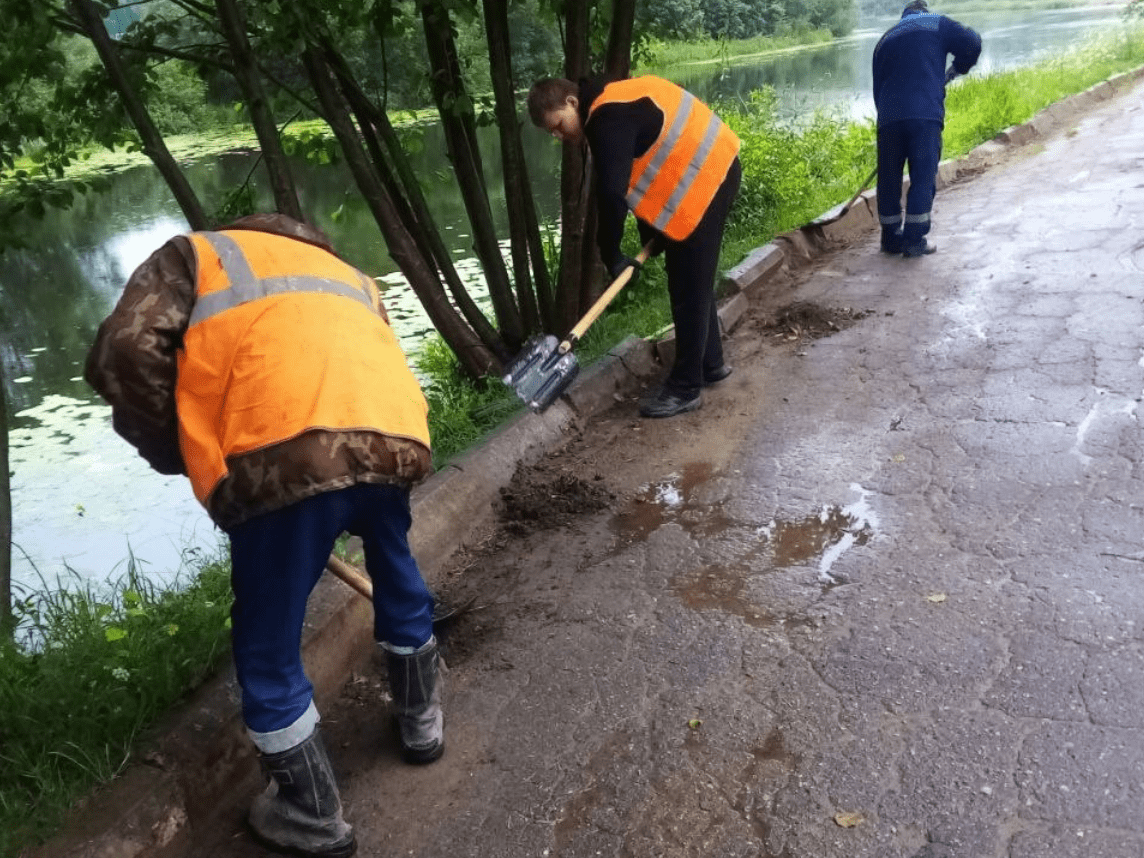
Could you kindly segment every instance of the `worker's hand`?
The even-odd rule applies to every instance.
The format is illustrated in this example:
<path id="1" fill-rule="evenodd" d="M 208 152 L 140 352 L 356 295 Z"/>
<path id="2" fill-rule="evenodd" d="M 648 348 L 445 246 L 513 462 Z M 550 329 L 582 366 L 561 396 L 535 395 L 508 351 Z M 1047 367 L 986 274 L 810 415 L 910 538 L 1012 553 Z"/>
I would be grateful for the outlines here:
<path id="1" fill-rule="evenodd" d="M 634 269 L 628 284 L 634 284 L 638 276 L 641 264 L 633 258 L 621 254 L 613 264 L 609 268 L 609 275 L 613 281 L 619 277 L 626 268 L 631 267 Z"/>
<path id="2" fill-rule="evenodd" d="M 646 246 L 651 245 L 651 250 L 649 254 L 649 258 L 654 258 L 662 254 L 665 248 L 665 238 L 656 230 L 642 221 L 637 221 L 639 234 L 642 245 Z"/>
<path id="3" fill-rule="evenodd" d="M 950 66 L 945 75 L 944 83 L 947 85 L 955 79 L 959 74 L 956 69 L 952 66 Z"/>

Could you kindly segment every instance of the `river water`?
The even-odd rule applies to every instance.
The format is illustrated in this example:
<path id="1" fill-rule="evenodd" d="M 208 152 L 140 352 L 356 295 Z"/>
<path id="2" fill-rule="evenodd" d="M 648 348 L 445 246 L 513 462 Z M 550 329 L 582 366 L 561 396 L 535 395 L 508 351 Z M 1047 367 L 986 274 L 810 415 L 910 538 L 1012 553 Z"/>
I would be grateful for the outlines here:
<path id="1" fill-rule="evenodd" d="M 87 197 L 67 212 L 51 212 L 41 221 L 26 224 L 22 233 L 33 249 L 7 252 L 0 259 L 0 352 L 7 382 L 13 510 L 13 579 L 17 594 L 123 577 L 130 564 L 158 585 L 170 584 L 187 571 L 186 562 L 219 550 L 223 540 L 196 502 L 185 479 L 158 476 L 111 430 L 109 410 L 82 381 L 82 365 L 97 326 L 110 310 L 132 270 L 166 239 L 186 228 L 167 188 L 149 166 L 115 175 L 110 192 Z M 818 108 L 860 119 L 873 116 L 869 57 L 878 38 L 897 16 L 864 21 L 852 36 L 825 46 L 770 55 L 726 67 L 710 64 L 682 68 L 670 77 L 705 99 L 739 97 L 765 84 L 777 89 L 782 113 L 794 120 Z M 348 175 L 339 167 L 298 166 L 304 207 L 350 261 L 381 280 L 394 325 L 408 353 L 414 353 L 429 327 L 413 295 L 401 279 Z M 988 11 L 959 14 L 959 20 L 983 34 L 984 50 L 976 74 L 1023 65 L 1075 47 L 1093 34 L 1120 27 L 1119 4 L 1033 13 Z M 440 136 L 426 127 L 417 168 L 428 184 L 427 195 L 461 268 L 479 279 L 472 261 L 463 209 L 449 180 Z M 558 146 L 544 135 L 526 130 L 524 136 L 541 215 L 552 220 L 557 210 Z M 188 164 L 189 180 L 204 197 L 218 199 L 218 189 L 238 185 L 251 170 L 253 155 L 236 153 Z M 503 188 L 491 133 L 484 139 L 490 189 Z M 269 206 L 268 194 L 260 188 L 260 205 Z"/>

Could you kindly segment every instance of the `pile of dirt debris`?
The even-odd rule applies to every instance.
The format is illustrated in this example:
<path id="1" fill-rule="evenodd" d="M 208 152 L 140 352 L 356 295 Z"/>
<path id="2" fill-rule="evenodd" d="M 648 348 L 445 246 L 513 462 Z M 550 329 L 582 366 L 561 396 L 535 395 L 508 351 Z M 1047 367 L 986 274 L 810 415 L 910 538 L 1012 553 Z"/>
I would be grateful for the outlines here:
<path id="1" fill-rule="evenodd" d="M 532 466 L 519 466 L 509 484 L 500 490 L 499 521 L 504 528 L 515 535 L 526 535 L 536 531 L 562 526 L 578 516 L 606 509 L 615 501 L 615 495 L 607 487 L 602 476 L 594 473 L 589 479 L 544 461 Z"/>
<path id="2" fill-rule="evenodd" d="M 826 337 L 849 327 L 872 314 L 872 310 L 858 310 L 846 307 L 840 308 L 823 307 L 811 302 L 795 302 L 779 309 L 772 315 L 764 317 L 758 327 L 767 335 L 789 341 L 806 341 Z"/>

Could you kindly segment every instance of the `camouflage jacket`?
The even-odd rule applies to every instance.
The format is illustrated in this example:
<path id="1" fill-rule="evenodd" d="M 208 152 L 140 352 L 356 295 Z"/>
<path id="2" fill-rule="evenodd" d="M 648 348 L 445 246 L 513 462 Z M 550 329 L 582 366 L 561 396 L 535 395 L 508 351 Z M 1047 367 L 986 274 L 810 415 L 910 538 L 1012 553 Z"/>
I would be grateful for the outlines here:
<path id="1" fill-rule="evenodd" d="M 113 429 L 133 445 L 155 470 L 163 474 L 187 474 L 179 446 L 175 393 L 178 354 L 195 301 L 195 256 L 188 239 L 179 235 L 158 248 L 131 276 L 114 310 L 100 326 L 85 365 L 85 380 L 112 406 Z M 418 442 L 373 432 L 314 430 L 275 445 L 227 459 L 228 473 L 207 499 L 207 513 L 225 531 L 254 516 L 275 510 L 310 496 L 360 483 L 388 483 L 410 486 L 431 471 L 430 451 Z M 282 215 L 251 215 L 225 227 L 229 229 L 251 229 L 284 235 L 334 252 L 320 231 Z"/>

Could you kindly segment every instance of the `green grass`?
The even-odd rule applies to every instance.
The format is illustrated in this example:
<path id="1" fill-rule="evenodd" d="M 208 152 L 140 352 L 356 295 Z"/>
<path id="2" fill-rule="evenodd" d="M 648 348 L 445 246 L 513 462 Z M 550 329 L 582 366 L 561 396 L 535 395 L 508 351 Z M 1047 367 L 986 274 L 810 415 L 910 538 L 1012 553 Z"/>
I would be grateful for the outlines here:
<path id="1" fill-rule="evenodd" d="M 121 580 L 101 590 L 88 585 L 30 595 L 15 605 L 21 644 L 0 641 L 0 801 L 0 855 L 8 856 L 52 833 L 77 798 L 121 772 L 143 730 L 216 671 L 229 652 L 229 609 L 231 602 L 229 564 L 219 556 L 202 561 L 185 587 L 160 591 L 130 570 Z"/>
<path id="2" fill-rule="evenodd" d="M 769 55 L 795 51 L 814 46 L 830 43 L 832 39 L 831 31 L 823 29 L 802 31 L 782 36 L 760 36 L 743 40 L 719 40 L 707 38 L 689 42 L 667 44 L 653 39 L 647 48 L 647 54 L 639 64 L 638 73 L 669 75 L 671 70 L 681 65 L 695 65 L 716 63 L 729 64 L 750 62 Z"/>
<path id="3" fill-rule="evenodd" d="M 145 728 L 215 671 L 228 653 L 229 567 L 218 556 L 204 563 L 188 587 L 160 592 L 129 574 L 106 594 L 85 590 L 33 597 L 16 607 L 25 627 L 35 629 L 39 647 L 0 645 L 0 855 L 8 856 L 52 832 L 73 802 L 123 769 Z M 722 247 L 722 268 L 728 268 L 781 232 L 795 228 L 850 197 L 875 164 L 873 126 L 820 115 L 794 130 L 774 120 L 774 93 L 763 92 L 749 101 L 716 106 L 743 139 L 744 182 Z M 1050 103 L 1144 61 L 1144 39 L 1137 30 L 1035 68 L 961 80 L 949 89 L 945 157 L 960 155 L 1009 126 L 1022 122 Z M 476 444 L 523 409 L 513 393 L 495 378 L 474 385 L 460 379 L 452 353 L 437 339 L 415 356 L 430 404 L 430 425 L 437 467 Z M 652 336 L 670 323 L 661 258 L 647 263 L 636 282 L 624 290 L 576 348 L 579 361 L 586 367 L 628 335 Z M 631 219 L 624 247 L 634 251 L 639 242 Z"/>
<path id="4" fill-rule="evenodd" d="M 1068 54 L 1032 67 L 997 73 L 984 77 L 970 76 L 951 85 L 946 98 L 947 119 L 943 139 L 944 157 L 955 157 L 994 137 L 1001 130 L 1027 121 L 1044 108 L 1068 95 L 1082 91 L 1118 73 L 1144 63 L 1144 29 L 1126 27 L 1121 37 L 1096 40 Z"/>

